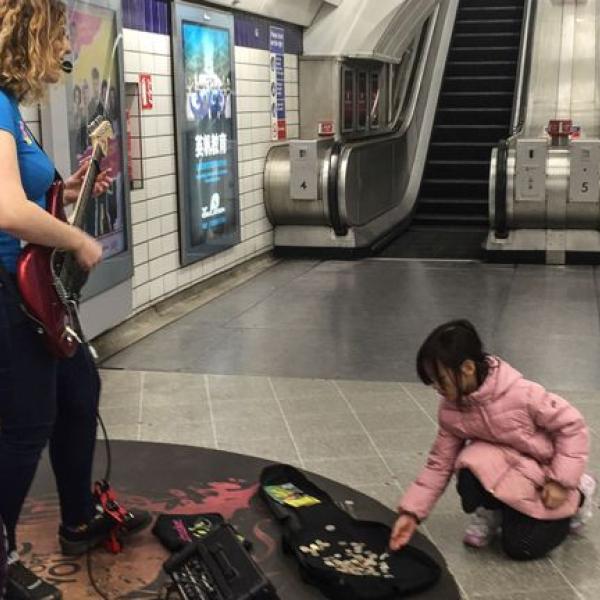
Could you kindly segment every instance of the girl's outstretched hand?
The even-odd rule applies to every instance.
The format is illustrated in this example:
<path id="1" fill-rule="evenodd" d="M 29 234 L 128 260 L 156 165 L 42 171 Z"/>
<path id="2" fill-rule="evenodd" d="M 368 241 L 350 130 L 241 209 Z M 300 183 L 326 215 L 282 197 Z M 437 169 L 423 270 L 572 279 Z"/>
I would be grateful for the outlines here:
<path id="1" fill-rule="evenodd" d="M 542 500 L 545 506 L 550 509 L 557 509 L 565 502 L 568 496 L 568 490 L 558 483 L 554 481 L 548 481 L 544 486 L 542 493 Z"/>
<path id="2" fill-rule="evenodd" d="M 397 519 L 392 529 L 389 545 L 391 550 L 396 551 L 402 549 L 411 539 L 418 526 L 418 523 L 414 516 L 402 512 Z"/>

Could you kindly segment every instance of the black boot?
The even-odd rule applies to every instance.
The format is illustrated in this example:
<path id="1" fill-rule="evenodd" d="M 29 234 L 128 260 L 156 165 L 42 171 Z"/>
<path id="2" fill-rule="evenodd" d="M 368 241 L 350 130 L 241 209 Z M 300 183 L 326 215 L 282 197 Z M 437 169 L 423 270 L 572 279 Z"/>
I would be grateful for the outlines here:
<path id="1" fill-rule="evenodd" d="M 69 556 L 78 556 L 106 541 L 116 524 L 112 518 L 100 510 L 87 525 L 76 528 L 72 528 L 61 525 L 59 529 L 59 540 L 62 553 Z M 146 528 L 153 520 L 149 512 L 139 509 L 128 510 L 128 517 L 120 528 L 120 532 L 125 535 L 133 534 Z"/>

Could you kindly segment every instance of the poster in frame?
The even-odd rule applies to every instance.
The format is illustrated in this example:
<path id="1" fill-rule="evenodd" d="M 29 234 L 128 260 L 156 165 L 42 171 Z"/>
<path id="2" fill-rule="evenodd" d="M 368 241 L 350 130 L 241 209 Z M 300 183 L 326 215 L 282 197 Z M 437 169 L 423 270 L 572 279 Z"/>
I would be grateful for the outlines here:
<path id="1" fill-rule="evenodd" d="M 240 241 L 240 227 L 238 177 L 234 55 L 234 24 L 232 15 L 185 2 L 175 2 L 173 13 L 173 48 L 178 177 L 178 191 L 180 234 L 180 257 L 182 265 L 187 265 L 232 247 Z"/>

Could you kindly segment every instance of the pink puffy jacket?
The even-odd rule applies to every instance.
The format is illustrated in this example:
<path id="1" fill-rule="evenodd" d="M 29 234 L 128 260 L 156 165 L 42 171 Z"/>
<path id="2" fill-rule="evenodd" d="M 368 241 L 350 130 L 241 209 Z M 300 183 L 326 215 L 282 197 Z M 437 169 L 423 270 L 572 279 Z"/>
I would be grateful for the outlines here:
<path id="1" fill-rule="evenodd" d="M 467 408 L 459 409 L 455 404 L 442 399 L 438 414 L 439 431 L 424 468 L 399 503 L 399 509 L 414 514 L 420 519 L 426 518 L 445 489 L 454 471 L 467 467 L 475 474 L 485 488 L 501 501 L 518 511 L 535 518 L 553 520 L 573 516 L 577 510 L 580 498 L 576 488 L 585 469 L 589 452 L 589 434 L 582 415 L 564 399 L 527 380 L 511 366 L 497 358 L 490 357 L 490 373 L 480 388 L 465 400 Z M 556 481 L 570 490 L 567 501 L 556 510 L 547 509 L 541 500 L 541 489 L 548 480 Z"/>

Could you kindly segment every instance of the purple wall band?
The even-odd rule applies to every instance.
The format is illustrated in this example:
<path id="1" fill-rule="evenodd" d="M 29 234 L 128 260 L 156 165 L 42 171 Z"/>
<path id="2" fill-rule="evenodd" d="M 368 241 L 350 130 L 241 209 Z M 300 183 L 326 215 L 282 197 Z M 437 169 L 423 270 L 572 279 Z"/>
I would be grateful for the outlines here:
<path id="1" fill-rule="evenodd" d="M 235 24 L 235 45 L 264 50 L 270 50 L 269 26 L 276 25 L 284 29 L 285 45 L 285 53 L 302 55 L 303 48 L 301 27 L 268 19 L 264 17 L 244 13 L 234 12 Z M 123 14 L 123 27 L 168 35 L 171 31 L 170 8 L 171 0 L 122 0 Z"/>

